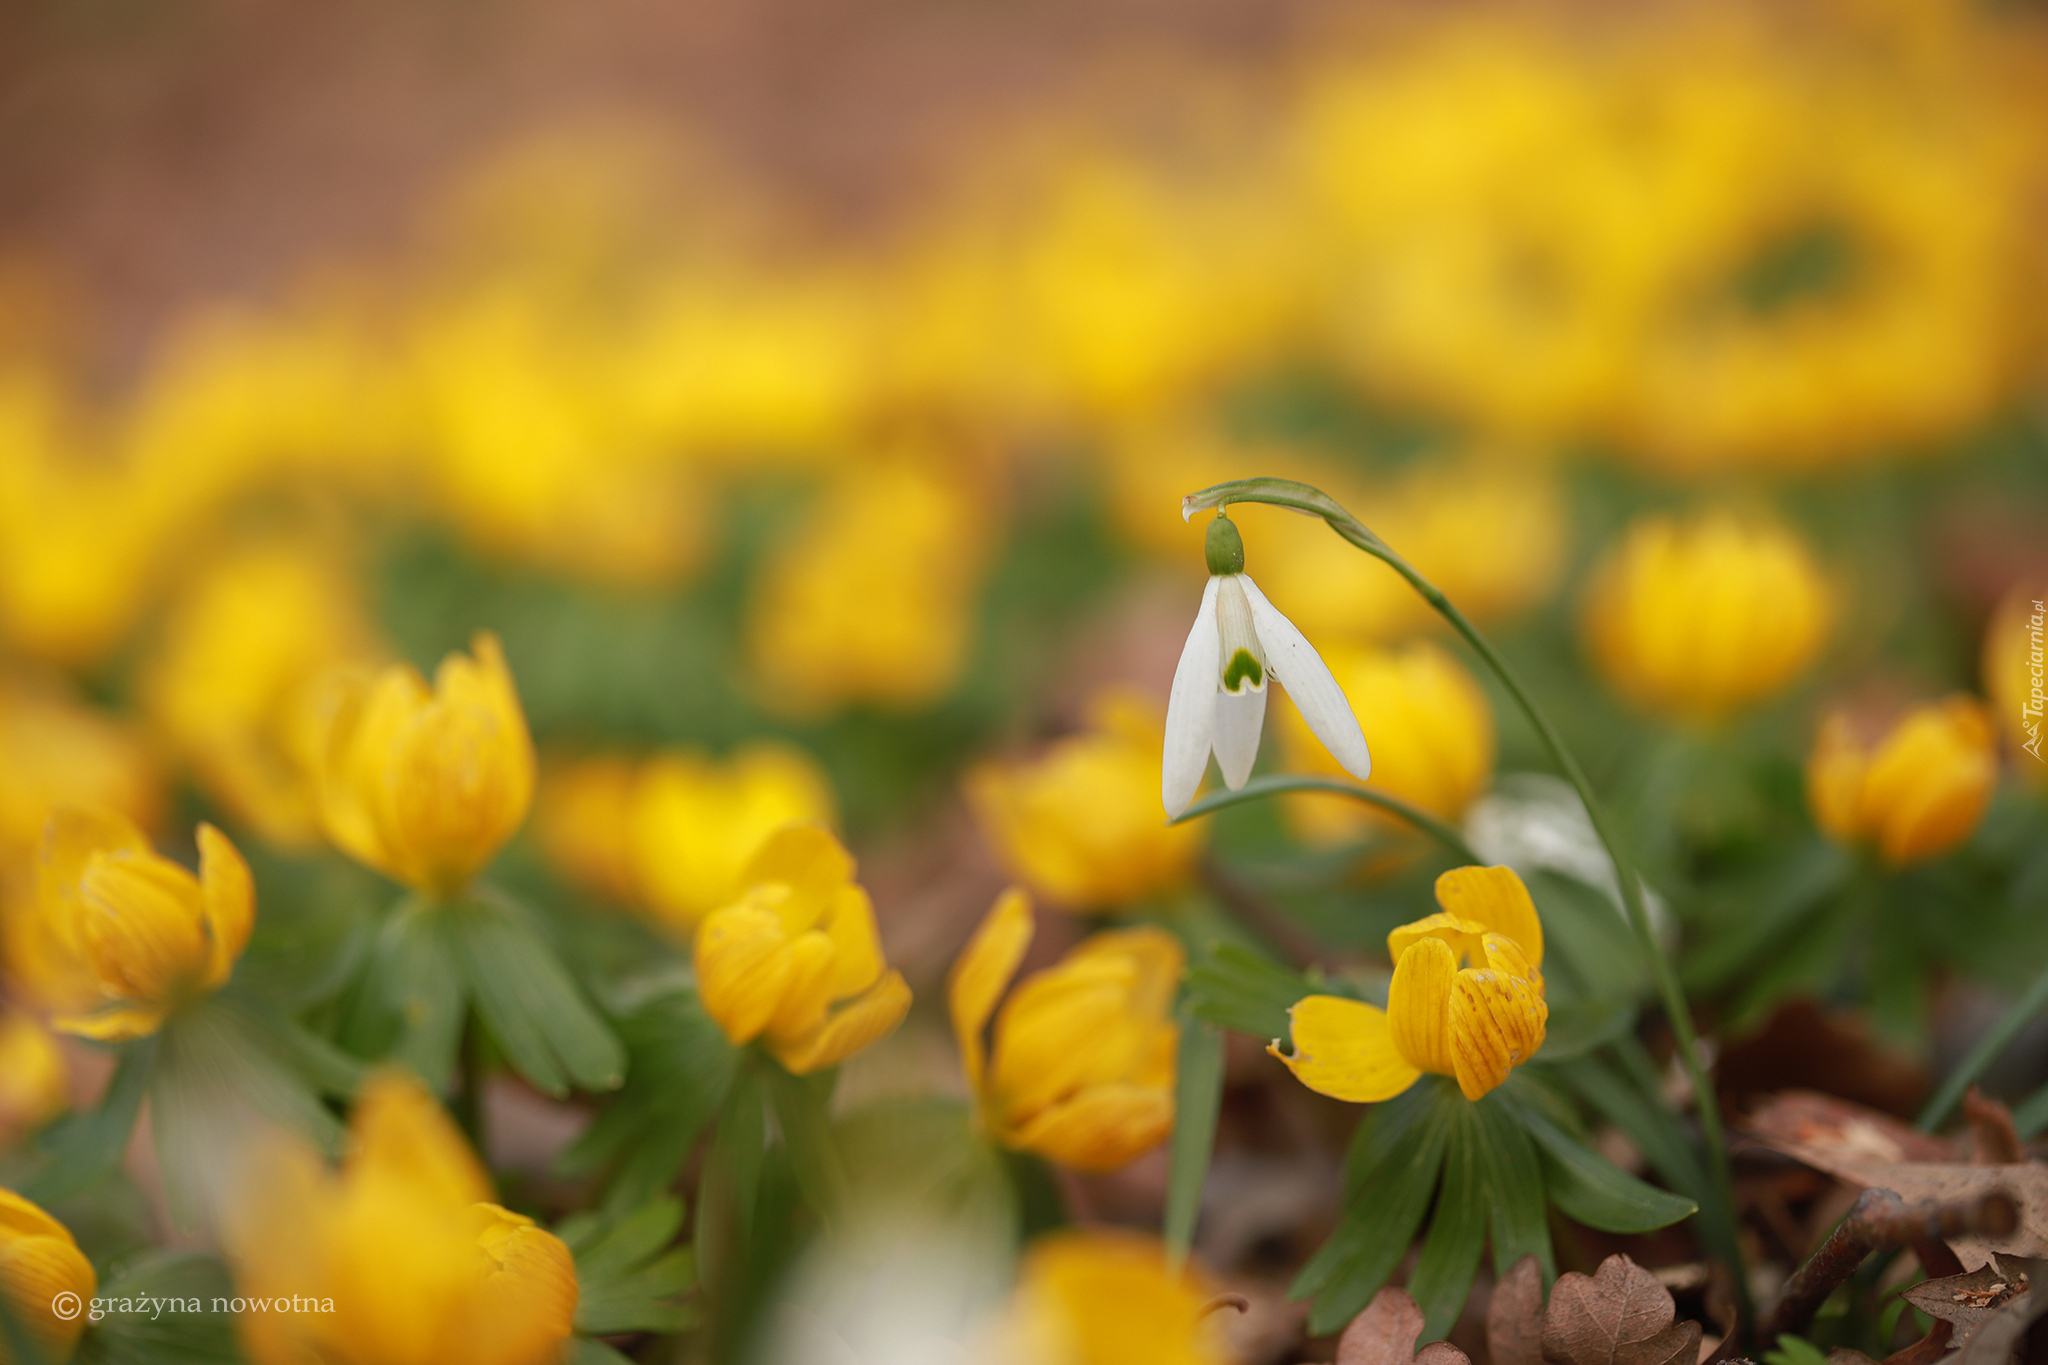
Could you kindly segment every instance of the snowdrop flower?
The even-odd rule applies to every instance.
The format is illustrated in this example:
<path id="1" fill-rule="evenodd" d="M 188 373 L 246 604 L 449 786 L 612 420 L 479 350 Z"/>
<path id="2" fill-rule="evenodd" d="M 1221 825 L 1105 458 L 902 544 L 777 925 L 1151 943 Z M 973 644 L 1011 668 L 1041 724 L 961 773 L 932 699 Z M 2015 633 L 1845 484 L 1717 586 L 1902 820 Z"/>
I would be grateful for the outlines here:
<path id="1" fill-rule="evenodd" d="M 1311 731 L 1344 769 L 1362 781 L 1370 775 L 1370 755 L 1358 721 L 1327 665 L 1295 626 L 1278 612 L 1243 570 L 1243 545 L 1235 525 L 1221 513 L 1209 527 L 1206 548 L 1210 578 L 1176 671 L 1169 700 L 1163 762 L 1163 801 L 1168 815 L 1177 815 L 1193 801 L 1213 749 L 1228 788 L 1239 789 L 1250 774 L 1258 750 L 1270 678 L 1282 680 Z"/>

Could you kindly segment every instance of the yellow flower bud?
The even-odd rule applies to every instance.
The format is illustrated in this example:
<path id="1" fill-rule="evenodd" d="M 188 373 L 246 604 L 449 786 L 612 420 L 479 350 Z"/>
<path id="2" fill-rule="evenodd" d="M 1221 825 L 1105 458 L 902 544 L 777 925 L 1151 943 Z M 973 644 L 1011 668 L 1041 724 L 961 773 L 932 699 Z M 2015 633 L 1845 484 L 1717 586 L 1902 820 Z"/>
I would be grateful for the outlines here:
<path id="1" fill-rule="evenodd" d="M 1848 716 L 1838 713 L 1823 719 L 1805 770 L 1809 802 L 1817 824 L 1834 839 L 1845 844 L 1874 844 L 1887 865 L 1898 867 L 1940 856 L 1967 840 L 1984 814 L 1996 784 L 1997 764 L 1991 720 L 1980 701 L 1962 694 L 1915 708 L 1873 750 L 1866 748 Z"/>
<path id="2" fill-rule="evenodd" d="M 1825 639 L 1830 611 L 1829 591 L 1804 544 L 1782 528 L 1747 524 L 1728 514 L 1714 514 L 1686 523 L 1659 516 L 1636 523 L 1595 572 L 1585 606 L 1584 623 L 1591 653 L 1612 684 L 1638 705 L 1690 721 L 1709 722 L 1779 691 L 1810 666 Z"/>
<path id="3" fill-rule="evenodd" d="M 1029 976 L 996 1008 L 1035 931 L 1026 893 L 1014 888 L 1002 894 L 953 968 L 948 984 L 949 1011 L 981 1125 L 998 1142 L 1082 1171 L 1112 1171 L 1160 1143 L 1171 1130 L 1178 1028 L 1171 1016 L 1173 998 L 1184 969 L 1184 950 L 1173 936 L 1151 926 L 1097 934 L 1070 951 L 1058 964 Z M 991 1049 L 982 1038 L 991 1014 L 995 1014 Z"/>
<path id="4" fill-rule="evenodd" d="M 320 835 L 305 735 L 317 680 L 337 666 L 374 660 L 380 653 L 355 588 L 338 566 L 294 545 L 258 544 L 239 547 L 208 568 L 174 607 L 144 681 L 148 708 L 209 793 L 269 841 L 295 848 L 314 843 Z"/>
<path id="5" fill-rule="evenodd" d="M 459 892 L 520 827 L 532 799 L 536 758 L 517 694 L 495 635 L 478 632 L 470 656 L 452 653 L 441 662 L 432 689 L 410 665 L 394 665 L 373 676 L 341 679 L 327 705 L 330 718 L 317 757 L 317 782 L 323 822 L 333 843 L 360 861 L 428 895 L 447 897 Z"/>
<path id="6" fill-rule="evenodd" d="M 1485 694 L 1467 670 L 1442 649 L 1424 640 L 1393 648 L 1370 649 L 1340 644 L 1325 648 L 1324 657 L 1357 715 L 1371 724 L 1372 770 L 1368 785 L 1454 822 L 1487 785 L 1493 770 L 1495 738 L 1493 717 Z M 1332 794 L 1300 793 L 1286 797 L 1284 807 L 1291 823 L 1304 837 L 1321 844 L 1354 840 L 1367 830 L 1399 823 L 1369 806 Z M 1292 706 L 1281 710 L 1280 731 L 1290 770 L 1341 776 L 1343 771 Z"/>
<path id="7" fill-rule="evenodd" d="M 2008 737 L 2017 771 L 2036 786 L 2048 788 L 2048 752 L 2041 743 L 2048 721 L 2048 582 L 2016 583 L 2003 597 L 1986 628 L 1982 664 L 1985 687 L 1998 724 Z"/>
<path id="8" fill-rule="evenodd" d="M 1548 1013 L 1540 967 L 1543 951 L 1541 926 L 1527 888 L 1510 868 L 1473 866 L 1447 870 L 1436 882 L 1436 897 L 1443 911 L 1392 931 L 1388 948 L 1395 965 L 1386 1011 L 1350 998 L 1310 995 L 1291 1008 L 1293 1054 L 1282 1053 L 1277 1039 L 1267 1049 L 1311 1089 L 1349 1102 L 1379 1102 L 1404 1092 L 1425 1072 L 1454 1076 L 1467 1100 L 1479 1100 L 1543 1045 Z"/>
<path id="9" fill-rule="evenodd" d="M 67 1229 L 39 1207 L 11 1190 L 0 1189 L 0 1293 L 12 1315 L 53 1365 L 69 1360 L 87 1323 L 86 1309 L 97 1291 L 96 1273 Z M 13 1358 L 4 1339 L 0 1339 L 0 1365 L 12 1365 Z"/>
<path id="10" fill-rule="evenodd" d="M 1220 1365 L 1228 1358 L 1214 1334 L 1216 1325 L 1205 1312 L 1213 1293 L 1192 1271 L 1169 1272 L 1163 1247 L 1152 1239 L 1122 1232 L 1078 1229 L 1052 1233 L 1035 1241 L 1025 1255 L 1017 1289 L 986 1353 L 1002 1365 Z"/>
<path id="11" fill-rule="evenodd" d="M 967 777 L 967 792 L 987 838 L 1015 874 L 1053 901 L 1078 909 L 1119 907 L 1171 889 L 1182 882 L 1207 833 L 1204 824 L 1166 826 L 1159 817 L 1159 764 L 1164 741 L 1164 714 L 1157 704 L 1137 692 L 1107 691 L 1094 699 L 1091 731 L 1060 741 L 1034 762 L 985 764 Z"/>
<path id="12" fill-rule="evenodd" d="M 811 825 L 780 829 L 763 844 L 739 879 L 745 890 L 738 900 L 705 916 L 694 937 L 694 956 L 702 1004 L 736 1047 L 760 1038 L 787 1069 L 798 1075 L 833 1066 L 894 1030 L 910 1007 L 910 992 L 899 971 L 886 968 L 868 894 L 852 881 L 854 861 L 827 831 Z"/>
<path id="13" fill-rule="evenodd" d="M 66 1107 L 68 1094 L 68 1066 L 55 1038 L 32 1017 L 24 1012 L 0 1010 L 0 1144 L 38 1127 Z"/>
<path id="14" fill-rule="evenodd" d="M 199 876 L 156 854 L 131 822 L 114 812 L 84 807 L 62 807 L 50 819 L 38 859 L 36 895 L 25 913 L 12 919 L 8 945 L 11 967 L 27 992 L 51 1015 L 53 1028 L 101 1040 L 131 1039 L 153 1033 L 177 1004 L 225 984 L 251 933 L 255 906 L 249 867 L 229 840 L 209 824 L 198 825 Z"/>
<path id="15" fill-rule="evenodd" d="M 434 1098 L 417 1081 L 398 1073 L 381 1073 L 366 1083 L 350 1121 L 350 1152 L 336 1174 L 308 1148 L 287 1141 L 263 1154 L 228 1221 L 226 1240 L 242 1296 L 273 1301 L 240 1320 L 244 1345 L 257 1365 L 298 1365 L 313 1359 L 332 1365 L 554 1365 L 571 1333 L 579 1293 L 573 1259 L 564 1243 L 529 1220 L 491 1203 L 488 1178 Z"/>
<path id="16" fill-rule="evenodd" d="M 640 766 L 614 756 L 587 759 L 543 776 L 537 819 L 539 832 L 550 857 L 575 879 L 617 901 L 649 910 L 670 928 L 691 932 L 707 913 L 742 895 L 741 873 L 769 836 L 787 824 L 831 824 L 836 807 L 826 776 L 806 754 L 785 745 L 766 743 L 742 747 L 724 763 L 690 751 L 662 751 Z"/>

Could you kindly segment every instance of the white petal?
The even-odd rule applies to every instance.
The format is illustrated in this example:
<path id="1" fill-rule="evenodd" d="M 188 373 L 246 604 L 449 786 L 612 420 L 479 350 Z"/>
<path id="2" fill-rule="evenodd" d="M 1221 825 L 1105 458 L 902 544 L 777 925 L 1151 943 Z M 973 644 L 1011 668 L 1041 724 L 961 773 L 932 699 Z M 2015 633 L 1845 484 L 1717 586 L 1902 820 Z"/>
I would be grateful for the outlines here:
<path id="1" fill-rule="evenodd" d="M 1236 693 L 1220 690 L 1216 695 L 1214 749 L 1226 784 L 1232 791 L 1242 787 L 1249 776 L 1257 755 L 1268 693 L 1265 687 L 1247 687 Z"/>
<path id="2" fill-rule="evenodd" d="M 1346 771 L 1361 781 L 1368 779 L 1371 766 L 1369 750 L 1357 718 L 1326 664 L 1297 628 L 1274 608 L 1249 576 L 1239 574 L 1266 657 L 1268 668 L 1284 685 L 1313 733 Z"/>
<path id="3" fill-rule="evenodd" d="M 1220 579 L 1209 578 L 1196 619 L 1188 637 L 1175 674 L 1169 698 L 1162 765 L 1162 796 L 1167 815 L 1179 815 L 1192 801 L 1205 773 L 1211 748 L 1217 694 L 1219 635 L 1215 606 Z"/>

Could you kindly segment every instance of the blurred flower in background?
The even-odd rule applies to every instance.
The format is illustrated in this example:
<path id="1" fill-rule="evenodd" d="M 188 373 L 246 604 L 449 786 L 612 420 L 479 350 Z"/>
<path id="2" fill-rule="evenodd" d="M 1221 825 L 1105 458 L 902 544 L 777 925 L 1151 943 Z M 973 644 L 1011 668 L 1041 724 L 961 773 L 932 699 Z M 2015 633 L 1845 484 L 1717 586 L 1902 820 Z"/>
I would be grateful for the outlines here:
<path id="1" fill-rule="evenodd" d="M 0 1290 L 15 1321 L 25 1328 L 36 1348 L 58 1365 L 70 1359 L 88 1320 L 78 1308 L 67 1314 L 59 1312 L 59 1299 L 68 1293 L 76 1305 L 91 1301 L 97 1289 L 97 1276 L 69 1230 L 37 1205 L 11 1190 L 0 1189 Z"/>
<path id="2" fill-rule="evenodd" d="M 1595 570 L 1584 604 L 1584 624 L 1591 653 L 1612 684 L 1637 705 L 1692 723 L 1711 723 L 1783 689 L 1808 668 L 1823 644 L 1830 621 L 1830 591 L 1804 544 L 1775 525 L 1747 523 L 1729 514 L 1713 513 L 1686 521 L 1658 516 L 1637 521 Z"/>
<path id="3" fill-rule="evenodd" d="M 967 775 L 967 790 L 986 837 L 1014 873 L 1056 904 L 1075 909 L 1114 909 L 1170 892 L 1184 879 L 1207 834 L 1200 824 L 1169 826 L 1161 821 L 1157 801 L 1158 773 L 1165 732 L 1163 712 L 1155 700 L 1126 690 L 1100 692 L 1091 702 L 1089 731 L 1058 741 L 1037 760 L 984 764 Z"/>
<path id="4" fill-rule="evenodd" d="M 1997 776 L 1995 731 L 1983 704 L 1973 697 L 1955 696 L 1915 708 L 1870 746 L 1846 714 L 1829 714 L 1820 725 L 1806 769 L 1808 797 L 1817 824 L 1839 843 L 1873 845 L 1889 867 L 1926 861 L 1949 851 L 1972 835 L 1991 799 Z"/>
<path id="5" fill-rule="evenodd" d="M 56 1038 L 26 1011 L 0 1007 L 0 1144 L 33 1131 L 67 1107 L 69 1068 Z"/>
<path id="6" fill-rule="evenodd" d="M 82 703 L 53 678 L 0 673 L 0 885 L 30 876 L 33 856 L 50 812 L 60 804 L 89 805 L 119 811 L 144 827 L 155 825 L 163 800 L 161 772 L 150 750 L 125 722 Z"/>
<path id="7" fill-rule="evenodd" d="M 1996 728 L 2007 737 L 2016 770 L 2027 780 L 2038 786 L 2048 781 L 2048 764 L 2041 739 L 2048 712 L 2048 614 L 2048 582 L 2015 583 L 2000 600 L 1986 627 L 1980 668 Z"/>
<path id="8" fill-rule="evenodd" d="M 1162 1246 L 1147 1238 L 1108 1230 L 1075 1229 L 1045 1235 L 1027 1250 L 1009 1311 L 984 1348 L 987 1358 L 1011 1365 L 1088 1365 L 1220 1365 L 1228 1359 L 1206 1310 L 1211 1296 L 1193 1272 L 1177 1274 L 1165 1268 Z"/>

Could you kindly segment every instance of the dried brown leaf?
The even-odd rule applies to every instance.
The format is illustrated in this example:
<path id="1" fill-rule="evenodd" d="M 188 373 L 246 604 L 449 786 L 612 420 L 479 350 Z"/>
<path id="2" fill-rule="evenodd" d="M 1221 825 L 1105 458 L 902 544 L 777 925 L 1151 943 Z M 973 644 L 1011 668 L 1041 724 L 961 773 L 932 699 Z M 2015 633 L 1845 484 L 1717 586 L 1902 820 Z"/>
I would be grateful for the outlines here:
<path id="1" fill-rule="evenodd" d="M 1415 1357 L 1414 1345 L 1425 1323 L 1424 1314 L 1406 1289 L 1389 1286 L 1382 1288 L 1364 1310 L 1347 1326 L 1339 1342 L 1336 1365 L 1408 1365 Z"/>
<path id="2" fill-rule="evenodd" d="M 1830 1351 L 1826 1359 L 1828 1365 L 1877 1365 L 1876 1361 L 1867 1354 L 1852 1348 L 1838 1347 Z"/>
<path id="3" fill-rule="evenodd" d="M 1957 1365 L 2005 1365 L 2029 1338 L 2029 1330 L 2048 1310 L 2048 1296 L 2033 1292 L 2031 1288 L 2008 1298 L 1979 1323 L 1968 1341 L 1953 1359 Z M 2048 1271 L 2048 1262 L 2036 1259 L 2018 1269 L 2014 1277 L 2037 1283 Z M 2038 1357 L 2029 1349 L 2025 1357 L 2030 1363 Z"/>
<path id="4" fill-rule="evenodd" d="M 1978 1199 L 1997 1190 L 2009 1194 L 2019 1206 L 2019 1225 L 2009 1236 L 1960 1238 L 1949 1242 L 1966 1269 L 1982 1268 L 1994 1254 L 2023 1257 L 2048 1256 L 2048 1166 L 2030 1162 L 2004 1165 L 1970 1165 L 1957 1160 L 1953 1147 L 1904 1128 L 1896 1120 L 1819 1096 L 1786 1095 L 1753 1115 L 1748 1128 L 1769 1146 L 1855 1186 L 1891 1189 L 1909 1204 L 1923 1201 L 1956 1202 Z M 1919 1155 L 1931 1151 L 1943 1153 L 1941 1160 Z"/>
<path id="5" fill-rule="evenodd" d="M 1927 1280 L 1906 1290 L 1903 1297 L 1930 1317 L 1953 1324 L 1952 1344 L 1959 1347 L 1966 1343 L 1981 1325 L 2012 1299 L 2023 1292 L 2021 1286 L 2010 1281 L 1995 1262 L 1967 1274 Z"/>
<path id="6" fill-rule="evenodd" d="M 1493 1365 L 1542 1365 L 1543 1290 L 1540 1267 L 1534 1254 L 1519 1259 L 1495 1286 L 1489 1304 L 1486 1323 L 1488 1349 Z"/>
<path id="7" fill-rule="evenodd" d="M 1972 1134 L 1971 1159 L 1975 1165 L 2010 1165 L 2024 1162 L 2028 1159 L 2022 1142 L 2017 1133 L 2009 1108 L 1995 1098 L 1984 1096 L 1976 1086 L 1970 1086 L 1963 1100 L 1964 1113 Z"/>
<path id="8" fill-rule="evenodd" d="M 1446 1341 L 1437 1341 L 1425 1345 L 1415 1358 L 1415 1365 L 1471 1365 L 1470 1359 L 1463 1351 Z"/>
<path id="9" fill-rule="evenodd" d="M 1692 1365 L 1697 1359 L 1702 1327 L 1696 1322 L 1676 1323 L 1673 1299 L 1656 1278 L 1622 1254 L 1607 1257 L 1592 1278 L 1572 1272 L 1560 1277 L 1552 1290 L 1542 1332 L 1542 1353 L 1554 1365 Z"/>

